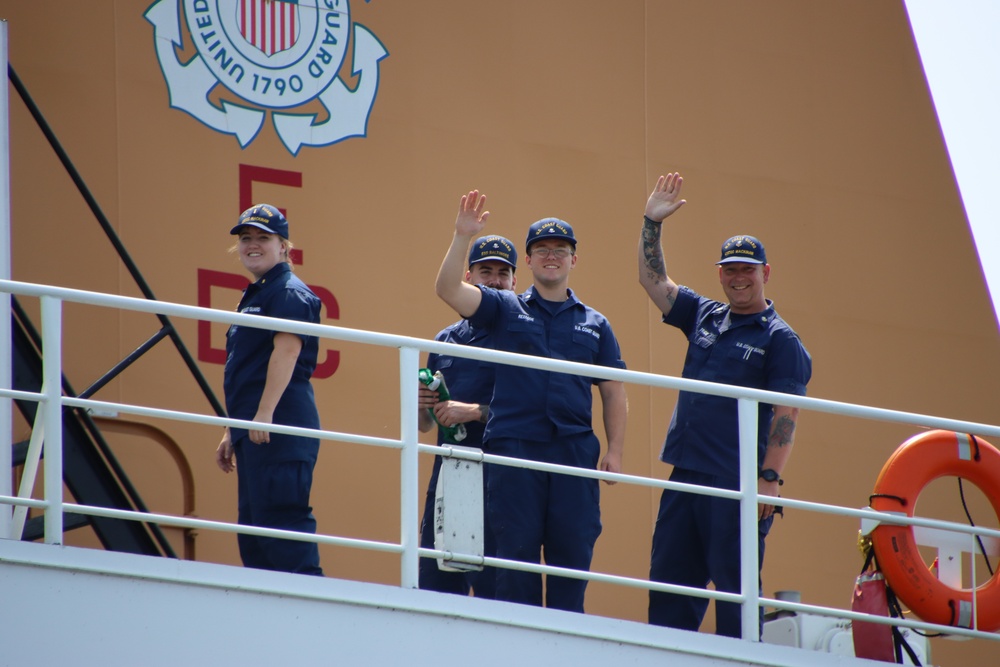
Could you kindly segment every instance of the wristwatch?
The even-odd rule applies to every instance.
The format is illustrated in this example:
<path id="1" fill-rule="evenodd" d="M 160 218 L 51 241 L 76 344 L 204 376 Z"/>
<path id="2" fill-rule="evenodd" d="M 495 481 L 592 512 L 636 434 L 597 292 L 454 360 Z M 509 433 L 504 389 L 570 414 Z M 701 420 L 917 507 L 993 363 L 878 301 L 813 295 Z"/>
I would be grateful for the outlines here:
<path id="1" fill-rule="evenodd" d="M 783 481 L 775 470 L 771 469 L 764 469 L 759 472 L 758 477 L 768 482 L 773 482 L 777 481 L 779 485 L 783 485 Z"/>

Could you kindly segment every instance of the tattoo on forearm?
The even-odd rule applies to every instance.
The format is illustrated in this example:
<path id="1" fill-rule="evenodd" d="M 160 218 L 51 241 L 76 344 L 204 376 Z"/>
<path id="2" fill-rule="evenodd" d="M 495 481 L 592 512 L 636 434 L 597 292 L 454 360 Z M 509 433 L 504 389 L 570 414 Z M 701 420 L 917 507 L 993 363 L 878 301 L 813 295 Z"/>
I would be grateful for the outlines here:
<path id="1" fill-rule="evenodd" d="M 661 225 L 652 224 L 648 222 L 644 222 L 642 232 L 642 242 L 644 263 L 647 269 L 648 275 L 659 282 L 665 281 L 667 277 L 665 269 L 665 265 L 660 242 L 661 232 Z"/>
<path id="2" fill-rule="evenodd" d="M 780 447 L 790 444 L 793 440 L 795 428 L 795 420 L 786 415 L 777 419 L 772 426 L 772 430 L 770 438 L 770 443 Z"/>

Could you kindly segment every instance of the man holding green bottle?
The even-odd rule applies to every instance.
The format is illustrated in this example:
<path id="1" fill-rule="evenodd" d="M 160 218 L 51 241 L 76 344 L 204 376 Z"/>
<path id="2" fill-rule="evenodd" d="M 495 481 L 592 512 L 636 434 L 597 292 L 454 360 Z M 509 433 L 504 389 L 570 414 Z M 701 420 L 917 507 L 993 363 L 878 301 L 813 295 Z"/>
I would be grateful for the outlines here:
<path id="1" fill-rule="evenodd" d="M 462 424 L 467 435 L 460 441 L 462 446 L 483 448 L 483 438 L 493 391 L 495 369 L 491 363 L 433 353 L 428 355 L 427 368 L 432 372 L 440 371 L 445 378 L 451 400 L 440 400 L 438 392 L 420 384 L 418 399 L 420 431 L 427 432 L 438 422 L 438 445 L 446 442 L 446 433 L 450 428 Z M 465 280 L 470 284 L 501 290 L 514 290 L 517 253 L 512 242 L 501 236 L 482 236 L 474 242 L 470 250 Z M 447 572 L 439 569 L 435 559 L 422 558 L 419 567 L 419 585 L 421 589 L 467 595 L 471 588 L 475 596 L 492 599 L 495 593 L 495 573 L 492 567 L 479 572 Z M 493 347 L 488 332 L 473 327 L 464 318 L 439 332 L 434 340 L 478 347 Z M 420 547 L 434 548 L 434 515 L 435 493 L 442 457 L 435 456 L 434 465 L 428 488 L 421 528 Z M 484 516 L 485 555 L 494 556 L 493 534 Z M 488 472 L 484 467 L 484 489 Z"/>

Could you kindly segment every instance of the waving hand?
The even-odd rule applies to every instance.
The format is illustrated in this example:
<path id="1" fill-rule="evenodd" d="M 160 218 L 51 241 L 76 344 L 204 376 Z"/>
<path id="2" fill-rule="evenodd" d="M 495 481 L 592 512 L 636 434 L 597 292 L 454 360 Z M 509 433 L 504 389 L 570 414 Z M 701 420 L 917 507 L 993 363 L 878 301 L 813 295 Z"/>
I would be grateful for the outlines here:
<path id="1" fill-rule="evenodd" d="M 679 198 L 683 179 L 677 172 L 665 175 L 661 175 L 648 199 L 645 210 L 645 216 L 655 222 L 661 222 L 687 202 Z"/>
<path id="2" fill-rule="evenodd" d="M 484 211 L 486 196 L 480 194 L 478 190 L 474 190 L 461 197 L 458 213 L 455 224 L 456 235 L 474 237 L 480 235 L 486 224 L 490 211 Z"/>

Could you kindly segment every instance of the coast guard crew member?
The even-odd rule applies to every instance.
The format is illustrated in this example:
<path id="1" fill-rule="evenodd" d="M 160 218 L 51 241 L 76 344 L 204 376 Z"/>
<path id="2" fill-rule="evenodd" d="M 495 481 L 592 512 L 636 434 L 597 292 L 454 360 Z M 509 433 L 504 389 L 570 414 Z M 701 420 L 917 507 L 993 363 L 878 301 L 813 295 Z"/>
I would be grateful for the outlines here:
<path id="1" fill-rule="evenodd" d="M 811 374 L 811 358 L 795 332 L 781 318 L 763 292 L 771 271 L 762 242 L 749 235 L 734 236 L 723 243 L 718 275 L 728 303 L 711 300 L 673 282 L 667 275 L 661 242 L 662 222 L 686 202 L 679 198 L 683 178 L 675 173 L 660 177 L 647 202 L 638 251 L 639 280 L 663 316 L 663 322 L 679 329 L 689 341 L 682 377 L 804 396 Z M 711 580 L 719 591 L 740 592 L 740 534 L 738 501 L 666 489 L 662 492 L 651 552 L 650 580 L 701 588 Z M 736 399 L 683 391 L 679 395 L 660 458 L 674 467 L 669 480 L 733 490 L 739 487 L 739 441 Z M 779 496 L 780 476 L 791 454 L 798 412 L 796 408 L 760 403 L 758 419 L 758 494 Z M 707 609 L 707 599 L 652 591 L 649 597 L 649 623 L 697 631 Z M 716 634 L 737 637 L 742 636 L 739 604 L 716 601 Z M 772 525 L 775 506 L 761 502 L 758 509 L 758 582 L 764 554 L 764 540 Z"/>
<path id="2" fill-rule="evenodd" d="M 460 442 L 462 446 L 486 449 L 483 438 L 493 392 L 495 369 L 493 364 L 472 359 L 430 353 L 426 365 L 432 371 L 442 371 L 452 400 L 440 402 L 437 391 L 419 385 L 419 429 L 428 432 L 436 423 L 427 411 L 432 409 L 437 420 L 446 426 L 466 424 L 466 437 Z M 512 242 L 501 236 L 482 236 L 471 245 L 465 279 L 467 283 L 502 290 L 512 290 L 516 284 L 517 252 Z M 440 570 L 435 559 L 422 558 L 419 567 L 419 585 L 421 589 L 467 595 L 471 588 L 476 598 L 495 598 L 495 570 L 489 566 L 478 572 L 449 572 Z M 474 328 L 464 318 L 438 333 L 434 340 L 477 347 L 492 347 L 492 337 L 489 331 Z M 436 488 L 442 461 L 441 457 L 436 456 L 426 496 L 424 513 L 421 526 L 421 547 L 434 548 L 434 515 Z M 486 556 L 495 556 L 495 547 L 488 517 L 484 517 L 484 552 Z M 437 445 L 445 444 L 444 433 L 438 430 Z M 484 466 L 484 495 L 490 467 Z"/>
<path id="3" fill-rule="evenodd" d="M 318 429 L 320 424 L 310 379 L 317 362 L 318 338 L 233 324 L 227 333 L 224 387 L 227 411 L 230 418 Z M 216 451 L 216 464 L 225 472 L 238 471 L 238 524 L 316 533 L 316 523 L 309 501 L 319 439 L 228 427 Z M 237 312 L 319 323 L 322 302 L 292 271 L 289 256 L 291 245 L 286 217 L 274 206 L 261 203 L 245 211 L 230 233 L 239 237 L 235 248 L 244 267 L 255 280 L 245 289 Z M 322 576 L 317 543 L 261 537 L 240 534 L 237 541 L 244 566 Z"/>
<path id="4" fill-rule="evenodd" d="M 483 230 L 489 213 L 484 211 L 485 197 L 474 190 L 461 198 L 453 240 L 438 273 L 436 293 L 474 326 L 493 332 L 496 349 L 624 369 L 617 341 L 606 317 L 579 301 L 568 285 L 569 275 L 577 262 L 576 239 L 569 223 L 551 217 L 531 224 L 526 241 L 526 262 L 532 272 L 533 286 L 521 295 L 473 286 L 462 281 L 463 265 L 470 241 Z M 498 364 L 485 439 L 491 454 L 591 469 L 599 467 L 600 443 L 592 427 L 592 385 L 597 384 L 604 408 L 604 425 L 609 449 L 600 463 L 602 471 L 621 472 L 627 407 L 623 383 Z M 601 531 L 599 489 L 596 480 L 493 464 L 490 469 L 488 487 L 488 511 L 499 558 L 539 563 L 543 552 L 548 565 L 589 571 L 595 543 Z M 541 575 L 498 568 L 497 573 L 497 599 L 580 612 L 584 611 L 585 581 L 549 575 L 543 596 Z"/>

